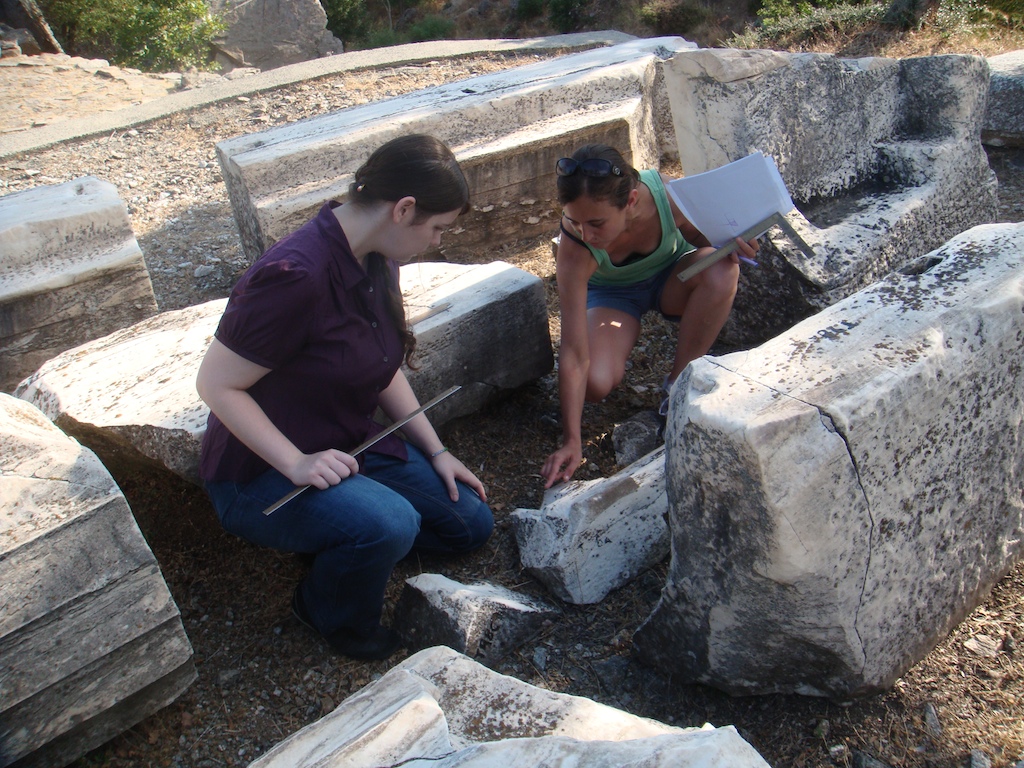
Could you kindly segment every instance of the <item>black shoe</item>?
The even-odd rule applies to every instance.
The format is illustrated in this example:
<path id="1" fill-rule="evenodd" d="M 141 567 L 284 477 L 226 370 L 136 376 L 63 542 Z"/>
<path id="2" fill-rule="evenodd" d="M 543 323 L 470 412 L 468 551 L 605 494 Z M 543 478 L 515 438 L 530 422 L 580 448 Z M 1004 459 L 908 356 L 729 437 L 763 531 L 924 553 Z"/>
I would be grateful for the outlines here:
<path id="1" fill-rule="evenodd" d="M 345 628 L 337 630 L 329 635 L 323 635 L 316 629 L 303 604 L 298 586 L 293 593 L 292 602 L 292 613 L 299 622 L 321 635 L 331 649 L 336 653 L 360 660 L 381 660 L 389 658 L 402 646 L 402 640 L 398 633 L 379 624 L 368 634 Z"/>
<path id="2" fill-rule="evenodd" d="M 402 641 L 400 635 L 392 629 L 379 624 L 367 635 L 351 630 L 342 628 L 329 635 L 324 636 L 329 646 L 334 652 L 359 660 L 381 660 L 389 658 L 401 647 Z"/>

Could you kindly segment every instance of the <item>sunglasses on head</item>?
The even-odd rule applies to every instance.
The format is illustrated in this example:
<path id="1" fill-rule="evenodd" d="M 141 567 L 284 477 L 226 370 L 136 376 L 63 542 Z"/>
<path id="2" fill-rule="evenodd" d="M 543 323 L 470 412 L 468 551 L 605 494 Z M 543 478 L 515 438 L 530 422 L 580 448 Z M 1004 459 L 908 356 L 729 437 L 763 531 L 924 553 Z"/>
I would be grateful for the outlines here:
<path id="1" fill-rule="evenodd" d="M 579 171 L 585 175 L 593 177 L 622 176 L 622 172 L 620 168 L 609 161 L 601 158 L 591 158 L 580 161 L 570 158 L 562 158 L 556 162 L 556 173 L 560 176 L 570 176 Z"/>

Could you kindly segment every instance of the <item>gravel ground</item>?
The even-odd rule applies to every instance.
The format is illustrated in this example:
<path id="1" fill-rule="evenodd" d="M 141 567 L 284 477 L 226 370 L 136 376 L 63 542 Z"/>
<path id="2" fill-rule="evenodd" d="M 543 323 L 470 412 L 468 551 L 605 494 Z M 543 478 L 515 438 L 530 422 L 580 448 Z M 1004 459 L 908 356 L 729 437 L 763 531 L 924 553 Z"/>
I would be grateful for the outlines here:
<path id="1" fill-rule="evenodd" d="M 973 749 L 1001 768 L 1024 758 L 1024 660 L 1018 647 L 1024 624 L 1024 567 L 1017 567 L 954 633 L 887 693 L 844 706 L 797 696 L 728 697 L 707 687 L 677 684 L 638 664 L 630 654 L 630 637 L 656 602 L 666 569 L 663 563 L 596 606 L 563 606 L 564 617 L 498 669 L 545 688 L 591 697 L 638 714 L 681 725 L 732 724 L 775 766 L 867 765 L 865 755 L 891 766 L 950 768 L 965 765 Z M 171 476 L 110 464 L 160 563 L 194 647 L 199 678 L 180 699 L 78 762 L 76 766 L 244 766 L 303 725 L 314 721 L 405 657 L 369 664 L 336 657 L 289 616 L 288 601 L 303 566 L 293 558 L 250 546 L 222 533 L 202 492 Z M 148 264 L 160 309 L 170 310 L 224 296 L 246 266 L 213 150 L 217 141 L 285 122 L 535 60 L 534 56 L 486 56 L 339 75 L 185 113 L 119 133 L 0 161 L 0 193 L 92 174 L 117 184 Z M 538 507 L 542 493 L 538 466 L 557 441 L 558 429 L 548 417 L 558 406 L 552 377 L 517 391 L 508 401 L 445 428 L 445 440 L 485 481 L 498 518 L 496 533 L 484 550 L 454 562 L 411 559 L 399 565 L 389 594 L 393 602 L 404 579 L 419 572 L 439 572 L 461 581 L 485 579 L 547 599 L 542 587 L 521 571 L 507 516 L 516 507 Z M 614 424 L 639 410 L 656 407 L 661 370 L 672 351 L 673 329 L 660 321 L 647 322 L 624 386 L 602 403 L 585 411 L 586 459 L 580 478 L 609 474 L 616 469 L 610 436 Z M 989 154 L 1001 181 L 1000 221 L 1024 221 L 1024 151 L 1003 149 Z M 542 240 L 508 246 L 499 257 L 543 277 L 555 310 L 551 248 Z M 557 311 L 552 312 L 552 334 L 558 339 Z"/>

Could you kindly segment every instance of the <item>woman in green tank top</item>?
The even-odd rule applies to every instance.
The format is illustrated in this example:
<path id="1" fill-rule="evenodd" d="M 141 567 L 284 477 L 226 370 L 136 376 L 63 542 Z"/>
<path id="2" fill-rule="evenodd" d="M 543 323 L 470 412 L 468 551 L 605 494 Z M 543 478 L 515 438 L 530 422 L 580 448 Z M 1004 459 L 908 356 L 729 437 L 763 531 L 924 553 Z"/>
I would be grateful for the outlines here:
<path id="1" fill-rule="evenodd" d="M 709 351 L 729 315 L 737 288 L 740 257 L 753 258 L 758 249 L 757 241 L 740 242 L 739 250 L 684 282 L 674 278 L 681 270 L 714 250 L 706 238 L 680 212 L 669 197 L 660 174 L 655 170 L 636 172 L 613 147 L 595 144 L 581 147 L 571 157 L 558 160 L 558 198 L 563 210 L 560 239 L 556 256 L 556 273 L 561 309 L 561 343 L 559 357 L 559 389 L 563 431 L 561 447 L 547 458 L 542 469 L 546 489 L 556 482 L 569 480 L 582 460 L 581 420 L 584 401 L 599 401 L 621 382 L 629 356 L 639 336 L 641 315 L 653 309 L 679 322 L 676 354 L 663 386 L 665 391 L 688 364 Z"/>

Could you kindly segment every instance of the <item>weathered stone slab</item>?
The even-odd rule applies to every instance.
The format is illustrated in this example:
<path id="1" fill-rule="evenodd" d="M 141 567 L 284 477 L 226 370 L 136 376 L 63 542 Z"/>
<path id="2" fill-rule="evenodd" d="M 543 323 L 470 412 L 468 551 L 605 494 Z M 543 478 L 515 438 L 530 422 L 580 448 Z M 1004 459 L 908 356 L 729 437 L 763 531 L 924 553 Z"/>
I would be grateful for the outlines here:
<path id="1" fill-rule="evenodd" d="M 575 54 L 349 109 L 217 143 L 217 152 L 246 254 L 253 260 L 271 244 L 310 218 L 325 199 L 344 199 L 353 173 L 377 146 L 401 133 L 431 133 L 447 143 L 460 159 L 472 191 L 473 210 L 446 239 L 445 252 L 546 233 L 557 228 L 552 207 L 555 161 L 580 143 L 602 140 L 617 145 L 642 167 L 657 163 L 664 146 L 671 146 L 672 126 L 659 63 L 674 52 L 696 47 L 680 38 L 657 38 L 630 42 Z"/>
<path id="2" fill-rule="evenodd" d="M 731 317 L 721 335 L 722 343 L 747 346 L 763 342 L 795 322 L 839 301 L 972 226 L 995 220 L 997 186 L 980 141 L 989 70 L 983 57 L 939 56 L 904 59 L 840 59 L 828 54 L 790 54 L 768 51 L 704 49 L 677 53 L 664 68 L 681 160 L 687 175 L 709 170 L 759 150 L 775 159 L 798 210 L 787 217 L 816 253 L 809 259 L 776 229 L 769 235 L 760 257 L 762 269 L 743 269 L 740 288 Z"/>
<path id="3" fill-rule="evenodd" d="M 1021 349 L 1024 331 L 1024 224 L 979 226 L 756 349 L 695 362 L 674 386 L 666 439 L 669 507 L 673 559 L 660 603 L 633 639 L 643 659 L 685 680 L 705 682 L 737 694 L 786 691 L 844 699 L 885 689 L 934 647 L 1020 558 L 1024 547 L 1024 401 Z"/>
<path id="4" fill-rule="evenodd" d="M 250 766 L 254 768 L 311 768 L 322 765 L 394 765 L 423 763 L 440 768 L 506 768 L 510 766 L 585 765 L 589 768 L 617 768 L 624 765 L 682 768 L 767 768 L 768 764 L 730 727 L 676 728 L 581 698 L 548 691 L 496 673 L 447 648 L 439 647 L 417 653 L 344 702 L 332 713 L 292 735 Z"/>
<path id="5" fill-rule="evenodd" d="M 612 590 L 628 582 L 646 568 L 658 562 L 668 554 L 669 532 L 665 519 L 667 500 L 664 473 L 664 447 L 660 447 L 611 477 L 598 480 L 571 482 L 546 491 L 540 510 L 518 509 L 512 513 L 513 527 L 524 568 L 549 588 L 559 598 L 572 604 L 589 604 L 599 602 Z"/>
<path id="6" fill-rule="evenodd" d="M 995 56 L 989 58 L 990 76 L 987 105 L 982 132 L 982 141 L 993 146 L 1024 146 L 1024 49 Z"/>
<path id="7" fill-rule="evenodd" d="M 240 67 L 255 67 L 266 70 L 343 52 L 344 44 L 328 31 L 326 13 L 318 0 L 211 0 L 210 9 L 213 14 L 221 15 L 227 28 L 213 43 L 215 58 L 225 72 Z"/>
<path id="8" fill-rule="evenodd" d="M 131 228 L 126 209 L 112 184 L 88 176 L 64 184 L 34 188 L 0 197 L 0 389 L 9 392 L 25 377 L 54 355 L 89 340 L 97 338 L 156 313 L 157 307 L 145 262 Z"/>
<path id="9" fill-rule="evenodd" d="M 20 385 L 15 394 L 36 405 L 64 430 L 104 455 L 135 461 L 153 461 L 192 482 L 198 482 L 199 449 L 209 411 L 195 391 L 195 378 L 227 300 L 221 299 L 154 317 L 56 356 Z M 503 262 L 475 266 L 429 263 L 402 266 L 401 278 L 409 319 L 419 340 L 419 370 L 406 372 L 414 389 L 423 401 L 457 383 L 464 389 L 430 411 L 431 422 L 437 426 L 454 417 L 471 413 L 506 392 L 549 372 L 553 363 L 542 280 Z M 493 354 L 494 328 L 502 329 L 502 355 Z"/>
<path id="10" fill-rule="evenodd" d="M 60 432 L 36 407 L 8 395 L 0 394 L 0 571 L 0 707 L 0 756 L 6 765 L 66 765 L 171 702 L 195 679 L 191 648 L 170 593 L 121 491 L 94 454 Z"/>
<path id="11" fill-rule="evenodd" d="M 447 646 L 487 666 L 493 666 L 530 639 L 538 634 L 544 625 L 557 617 L 558 611 L 546 603 L 493 584 L 481 583 L 465 585 L 438 574 L 422 574 L 407 579 L 395 610 L 395 627 L 401 633 L 409 648 L 416 650 L 439 645 Z"/>

